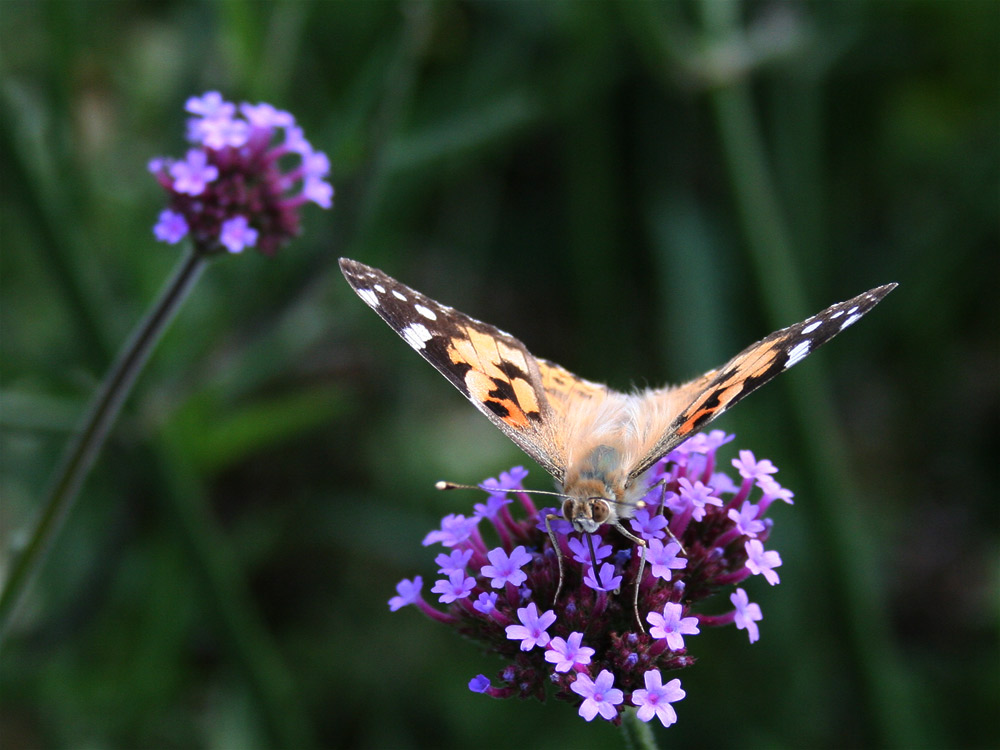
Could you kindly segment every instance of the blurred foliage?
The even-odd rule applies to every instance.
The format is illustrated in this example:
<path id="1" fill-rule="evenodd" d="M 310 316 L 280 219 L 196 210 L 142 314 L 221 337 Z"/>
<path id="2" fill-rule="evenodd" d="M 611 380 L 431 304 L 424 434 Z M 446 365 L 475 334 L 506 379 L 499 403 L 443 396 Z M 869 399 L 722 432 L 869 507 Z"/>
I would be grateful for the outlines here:
<path id="1" fill-rule="evenodd" d="M 215 262 L 156 352 L 5 642 L 0 667 L 0 730 L 4 747 L 619 747 L 621 735 L 606 723 L 585 724 L 567 705 L 495 701 L 468 692 L 467 679 L 502 666 L 409 609 L 390 615 L 385 604 L 401 577 L 434 577 L 433 554 L 419 543 L 445 512 L 468 512 L 472 497 L 433 492 L 436 478 L 474 482 L 526 460 L 352 295 L 335 265 L 342 254 L 376 265 L 436 298 L 517 333 L 535 352 L 618 387 L 684 379 L 718 363 L 761 335 L 882 282 L 901 287 L 856 328 L 720 422 L 747 448 L 776 461 L 798 504 L 779 511 L 773 545 L 783 553 L 782 586 L 752 588 L 765 613 L 758 645 L 729 628 L 696 638 L 678 725 L 658 732 L 664 745 L 709 747 L 996 746 L 1000 678 L 997 654 L 998 177 L 1000 6 L 993 2 L 547 2 L 4 2 L 1 7 L 0 174 L 3 562 L 25 542 L 53 465 L 108 363 L 168 274 L 178 250 L 154 243 L 150 231 L 163 199 L 145 167 L 152 155 L 181 154 L 185 98 L 215 88 L 232 100 L 269 101 L 296 114 L 311 142 L 331 155 L 337 202 L 333 212 L 307 211 L 302 239 L 273 260 L 251 254 Z M 547 489 L 547 476 L 533 466 L 532 485 Z"/>

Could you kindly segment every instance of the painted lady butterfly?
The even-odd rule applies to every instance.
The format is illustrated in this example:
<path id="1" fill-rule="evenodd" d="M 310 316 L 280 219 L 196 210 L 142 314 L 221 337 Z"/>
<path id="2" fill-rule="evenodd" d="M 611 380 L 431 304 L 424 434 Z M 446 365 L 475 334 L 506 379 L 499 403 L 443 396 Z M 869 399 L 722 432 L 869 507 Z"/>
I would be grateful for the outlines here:
<path id="1" fill-rule="evenodd" d="M 639 478 L 656 462 L 692 434 L 779 373 L 791 367 L 871 310 L 896 284 L 887 284 L 835 305 L 795 325 L 779 330 L 742 351 L 727 363 L 686 384 L 625 394 L 580 378 L 556 364 L 533 356 L 522 342 L 507 333 L 439 303 L 402 284 L 377 269 L 343 257 L 339 266 L 355 292 L 519 447 L 547 470 L 560 485 L 565 518 L 580 532 L 591 533 L 608 523 L 638 544 L 643 544 L 620 523 L 633 515 L 648 487 Z"/>

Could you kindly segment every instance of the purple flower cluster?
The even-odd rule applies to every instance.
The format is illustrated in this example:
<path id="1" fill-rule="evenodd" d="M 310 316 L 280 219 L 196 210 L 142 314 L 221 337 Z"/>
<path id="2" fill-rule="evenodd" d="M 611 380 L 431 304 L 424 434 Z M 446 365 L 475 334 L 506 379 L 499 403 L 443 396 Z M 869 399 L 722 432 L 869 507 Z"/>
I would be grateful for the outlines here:
<path id="1" fill-rule="evenodd" d="M 194 145 L 182 160 L 155 158 L 148 167 L 169 195 L 169 206 L 161 213 L 153 231 L 158 240 L 173 244 L 190 235 L 198 251 L 205 254 L 226 252 L 237 253 L 250 246 L 269 256 L 299 232 L 299 207 L 310 200 L 324 208 L 332 206 L 333 188 L 326 180 L 331 166 L 325 154 L 313 149 L 292 115 L 265 103 L 236 105 L 224 100 L 217 91 L 188 99 L 185 109 L 194 116 L 188 120 L 188 140 Z M 294 157 L 296 163 L 283 172 L 279 164 L 286 157 Z"/>
<path id="2" fill-rule="evenodd" d="M 588 540 L 551 508 L 537 509 L 521 484 L 528 472 L 519 466 L 479 485 L 491 495 L 470 517 L 452 514 L 424 539 L 424 545 L 440 543 L 449 551 L 436 557 L 440 577 L 430 590 L 446 608 L 434 607 L 422 598 L 422 577 L 401 581 L 389 605 L 392 612 L 411 603 L 431 618 L 451 626 L 507 660 L 496 686 L 482 674 L 469 681 L 470 690 L 496 697 L 546 697 L 546 685 L 553 683 L 555 698 L 574 702 L 587 722 L 598 716 L 617 723 L 626 707 L 633 706 L 642 722 L 657 718 L 667 727 L 678 719 L 671 704 L 685 697 L 678 678 L 663 682 L 663 673 L 694 664 L 685 639 L 699 634 L 701 626 L 737 625 L 754 643 L 759 637 L 760 608 L 738 587 L 728 596 L 733 608 L 718 615 L 696 612 L 702 601 L 757 574 L 773 585 L 778 583 L 779 553 L 764 548 L 773 522 L 764 517 L 774 500 L 791 503 L 793 494 L 772 478 L 777 468 L 744 449 L 732 463 L 741 478 L 739 484 L 716 467 L 716 451 L 734 437 L 717 430 L 691 438 L 655 465 L 644 479 L 650 489 L 627 524 L 646 544 L 645 553 L 611 527 L 602 527 Z M 648 627 L 640 628 L 632 608 L 637 595 L 639 613 Z M 560 582 L 559 556 L 565 575 L 558 601 L 553 601 Z M 488 544 L 479 527 L 484 518 L 490 525 Z M 551 526 L 559 546 L 559 555 L 553 549 L 548 530 Z M 525 515 L 514 516 L 512 494 Z"/>

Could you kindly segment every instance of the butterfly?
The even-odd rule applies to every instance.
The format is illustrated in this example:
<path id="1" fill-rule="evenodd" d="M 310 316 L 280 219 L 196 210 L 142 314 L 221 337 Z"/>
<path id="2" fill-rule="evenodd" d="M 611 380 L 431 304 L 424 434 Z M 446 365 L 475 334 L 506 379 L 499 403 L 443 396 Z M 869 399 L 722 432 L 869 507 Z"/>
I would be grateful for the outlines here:
<path id="1" fill-rule="evenodd" d="M 862 317 L 897 286 L 892 282 L 830 307 L 801 322 L 775 332 L 742 351 L 725 364 L 683 385 L 623 393 L 584 379 L 552 362 L 533 356 L 521 341 L 501 330 L 433 300 L 379 270 L 342 257 L 339 267 L 358 296 L 381 316 L 389 326 L 454 385 L 511 440 L 551 474 L 561 488 L 562 513 L 578 532 L 592 534 L 607 523 L 638 544 L 644 544 L 620 523 L 634 515 L 649 488 L 642 477 L 662 457 L 757 388 L 794 365 Z"/>

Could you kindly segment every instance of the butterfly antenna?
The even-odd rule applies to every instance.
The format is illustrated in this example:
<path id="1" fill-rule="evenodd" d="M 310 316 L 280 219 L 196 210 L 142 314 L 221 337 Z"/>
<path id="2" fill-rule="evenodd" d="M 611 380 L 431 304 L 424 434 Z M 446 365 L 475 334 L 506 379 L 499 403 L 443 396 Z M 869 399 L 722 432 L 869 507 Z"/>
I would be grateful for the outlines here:
<path id="1" fill-rule="evenodd" d="M 476 490 L 488 492 L 493 491 L 480 486 L 472 485 L 460 484 L 444 480 L 440 480 L 435 483 L 435 488 L 442 491 L 459 489 L 470 490 Z M 563 493 L 549 491 L 526 489 L 507 489 L 495 488 L 499 492 L 512 492 L 523 493 L 531 495 L 545 495 L 563 498 L 568 498 L 569 496 Z"/>
<path id="2" fill-rule="evenodd" d="M 482 490 L 483 488 L 477 486 L 471 485 L 460 484 L 443 480 L 440 480 L 435 483 L 435 488 L 442 491 L 459 489 L 470 490 Z"/>

